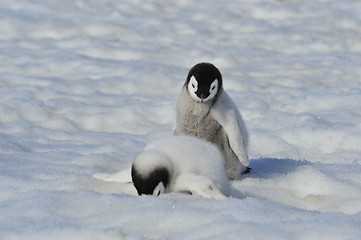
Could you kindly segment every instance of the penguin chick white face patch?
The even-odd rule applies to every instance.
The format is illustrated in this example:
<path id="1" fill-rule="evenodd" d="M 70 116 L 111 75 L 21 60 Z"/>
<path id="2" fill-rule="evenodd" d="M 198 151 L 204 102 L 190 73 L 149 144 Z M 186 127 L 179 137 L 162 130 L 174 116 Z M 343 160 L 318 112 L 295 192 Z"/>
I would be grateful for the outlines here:
<path id="1" fill-rule="evenodd" d="M 198 83 L 194 76 L 192 76 L 188 84 L 188 91 L 193 99 L 197 101 L 201 101 L 200 100 L 196 93 L 198 88 Z"/>
<path id="2" fill-rule="evenodd" d="M 188 86 L 188 91 L 192 98 L 198 102 L 206 102 L 215 97 L 218 91 L 219 86 L 218 81 L 216 78 L 210 85 L 208 84 L 199 84 L 195 77 L 193 76 L 192 76 L 189 81 Z"/>
<path id="3" fill-rule="evenodd" d="M 209 96 L 203 101 L 207 101 L 214 98 L 216 95 L 218 91 L 218 81 L 219 80 L 215 79 L 210 86 L 209 93 L 210 93 Z"/>
<path id="4" fill-rule="evenodd" d="M 165 191 L 165 187 L 163 183 L 164 182 L 159 182 L 159 183 L 155 188 L 152 195 L 156 196 L 160 196 L 159 195 L 164 193 Z"/>

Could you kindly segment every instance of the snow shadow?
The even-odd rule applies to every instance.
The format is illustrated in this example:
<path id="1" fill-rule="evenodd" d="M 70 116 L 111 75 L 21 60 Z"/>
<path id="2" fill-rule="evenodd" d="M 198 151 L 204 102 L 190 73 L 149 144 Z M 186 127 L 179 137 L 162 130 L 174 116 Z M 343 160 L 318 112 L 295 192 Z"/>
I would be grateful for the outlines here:
<path id="1" fill-rule="evenodd" d="M 273 158 L 262 158 L 258 159 L 252 159 L 250 162 L 250 166 L 252 169 L 252 171 L 244 177 L 255 178 L 262 178 L 266 179 L 274 177 L 276 175 L 280 175 L 287 174 L 291 172 L 294 172 L 298 167 L 307 165 L 311 165 L 311 162 L 304 160 L 283 159 Z"/>

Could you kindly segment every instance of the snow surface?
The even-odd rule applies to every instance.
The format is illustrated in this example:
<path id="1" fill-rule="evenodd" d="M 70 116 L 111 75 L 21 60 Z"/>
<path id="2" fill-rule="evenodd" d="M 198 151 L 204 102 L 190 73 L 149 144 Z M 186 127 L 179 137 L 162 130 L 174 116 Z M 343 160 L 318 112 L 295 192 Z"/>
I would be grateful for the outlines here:
<path id="1" fill-rule="evenodd" d="M 152 239 L 156 238 L 179 239 L 361 239 L 361 2 L 357 0 L 293 0 L 215 1 L 165 0 L 43 1 L 1 0 L 0 16 L 0 239 Z M 113 173 L 129 167 L 134 157 L 153 138 L 171 134 L 174 102 L 191 67 L 202 60 L 214 63 L 223 74 L 225 88 L 238 106 L 248 127 L 250 139 L 249 150 L 253 172 L 232 185 L 239 193 L 228 199 L 219 201 L 180 194 L 167 194 L 159 197 L 137 196 L 131 185 L 100 181 L 91 176 L 96 172 Z"/>

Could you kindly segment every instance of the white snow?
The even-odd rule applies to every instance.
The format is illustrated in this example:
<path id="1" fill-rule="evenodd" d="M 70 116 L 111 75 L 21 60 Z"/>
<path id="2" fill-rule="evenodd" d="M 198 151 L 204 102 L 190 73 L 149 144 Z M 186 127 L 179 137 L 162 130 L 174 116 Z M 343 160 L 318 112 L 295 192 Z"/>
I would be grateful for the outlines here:
<path id="1" fill-rule="evenodd" d="M 0 18 L 0 239 L 296 239 L 361 239 L 361 2 L 356 0 L 296 0 L 214 1 L 164 0 L 136 1 L 132 0 L 76 1 L 13 1 L 1 1 Z M 173 193 L 157 197 L 136 195 L 131 185 L 101 181 L 92 177 L 96 172 L 113 173 L 129 167 L 134 157 L 154 138 L 170 135 L 173 121 L 173 104 L 181 89 L 190 68 L 201 61 L 213 62 L 222 72 L 225 88 L 239 108 L 249 131 L 249 151 L 253 172 L 232 184 L 239 194 L 221 201 Z"/>

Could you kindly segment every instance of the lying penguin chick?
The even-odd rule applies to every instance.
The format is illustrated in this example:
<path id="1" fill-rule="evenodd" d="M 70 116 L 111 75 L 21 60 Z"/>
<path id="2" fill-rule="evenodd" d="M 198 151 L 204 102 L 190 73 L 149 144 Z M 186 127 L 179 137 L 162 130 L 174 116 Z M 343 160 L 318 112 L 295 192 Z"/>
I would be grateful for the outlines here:
<path id="1" fill-rule="evenodd" d="M 197 137 L 213 143 L 218 146 L 223 155 L 227 173 L 228 179 L 237 179 L 239 172 L 246 173 L 250 171 L 247 150 L 247 146 L 248 138 L 246 128 L 238 109 L 236 105 L 224 90 L 220 71 L 213 65 L 209 63 L 199 63 L 192 68 L 189 72 L 181 93 L 175 104 L 175 119 L 173 129 L 174 135 L 187 135 Z"/>
<path id="2" fill-rule="evenodd" d="M 145 148 L 135 159 L 133 163 L 131 173 L 133 182 L 138 194 L 158 195 L 163 193 L 176 192 L 188 192 L 208 198 L 223 199 L 230 194 L 231 189 L 224 167 L 222 155 L 214 144 L 189 136 L 171 136 L 156 141 L 149 144 Z"/>

